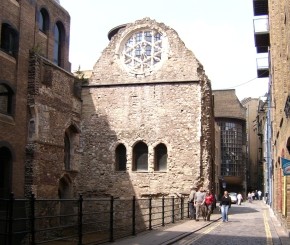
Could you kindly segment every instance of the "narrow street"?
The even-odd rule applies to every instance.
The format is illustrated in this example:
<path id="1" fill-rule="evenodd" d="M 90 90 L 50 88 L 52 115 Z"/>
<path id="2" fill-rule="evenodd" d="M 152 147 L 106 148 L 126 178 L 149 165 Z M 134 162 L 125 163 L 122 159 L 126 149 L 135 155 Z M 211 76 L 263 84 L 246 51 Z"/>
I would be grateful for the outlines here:
<path id="1" fill-rule="evenodd" d="M 114 244 L 123 245 L 190 245 L 194 244 L 203 245 L 245 245 L 289 245 L 290 241 L 285 232 L 269 207 L 262 201 L 255 201 L 252 203 L 245 202 L 240 206 L 233 204 L 230 210 L 229 222 L 225 223 L 221 221 L 221 216 L 217 209 L 213 213 L 210 221 L 203 221 L 185 220 L 185 222 L 173 224 L 169 226 L 155 230 L 142 233 L 136 236 L 115 241 Z"/>
<path id="2" fill-rule="evenodd" d="M 267 206 L 260 201 L 255 201 L 252 203 L 245 202 L 240 206 L 233 204 L 230 210 L 229 221 L 226 223 L 221 221 L 221 219 L 202 229 L 172 244 L 184 245 L 197 244 L 201 245 L 216 244 L 231 245 L 235 244 L 239 245 L 240 244 L 255 245 L 260 244 L 275 245 L 282 244 L 277 234 L 276 228 L 272 222 Z"/>

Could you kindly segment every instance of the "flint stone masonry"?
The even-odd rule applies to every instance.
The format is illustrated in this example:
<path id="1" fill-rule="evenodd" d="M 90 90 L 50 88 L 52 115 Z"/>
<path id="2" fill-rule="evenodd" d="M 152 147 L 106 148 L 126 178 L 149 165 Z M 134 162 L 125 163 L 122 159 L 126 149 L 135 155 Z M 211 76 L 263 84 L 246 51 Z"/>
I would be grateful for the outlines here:
<path id="1" fill-rule="evenodd" d="M 109 196 L 124 197 L 133 196 L 142 197 L 150 195 L 157 196 L 189 192 L 189 187 L 195 183 L 210 189 L 211 181 L 211 163 L 214 152 L 212 148 L 213 136 L 213 120 L 210 82 L 206 76 L 202 66 L 191 51 L 187 49 L 174 30 L 164 25 L 148 18 L 144 18 L 128 25 L 112 37 L 111 41 L 94 67 L 93 73 L 87 85 L 83 86 L 82 95 L 83 102 L 82 106 L 81 149 L 83 155 L 79 173 L 76 179 L 76 189 L 86 196 Z M 150 75 L 133 75 L 125 70 L 119 58 L 121 47 L 125 39 L 136 30 L 148 29 L 152 28 L 159 31 L 168 38 L 168 54 L 160 69 L 152 71 Z M 141 141 L 148 145 L 148 171 L 132 171 L 133 151 L 134 145 Z M 166 145 L 168 154 L 166 171 L 154 171 L 154 149 L 160 142 Z M 125 144 L 127 152 L 127 160 L 126 171 L 116 171 L 115 162 L 115 149 L 119 143 Z"/>
<path id="2" fill-rule="evenodd" d="M 32 52 L 30 59 L 28 90 L 29 122 L 29 127 L 28 144 L 26 148 L 27 158 L 25 168 L 26 173 L 25 188 L 27 195 L 32 191 L 37 197 L 54 198 L 58 198 L 59 182 L 64 176 L 72 182 L 79 167 L 80 160 L 80 156 L 77 150 L 79 140 L 71 141 L 71 144 L 76 143 L 71 159 L 70 171 L 66 171 L 64 163 L 64 136 L 67 129 L 72 125 L 76 128 L 80 128 L 81 106 L 80 98 L 75 93 L 76 80 L 72 74 L 65 71 L 37 55 Z M 45 77 L 43 74 L 51 74 Z"/>

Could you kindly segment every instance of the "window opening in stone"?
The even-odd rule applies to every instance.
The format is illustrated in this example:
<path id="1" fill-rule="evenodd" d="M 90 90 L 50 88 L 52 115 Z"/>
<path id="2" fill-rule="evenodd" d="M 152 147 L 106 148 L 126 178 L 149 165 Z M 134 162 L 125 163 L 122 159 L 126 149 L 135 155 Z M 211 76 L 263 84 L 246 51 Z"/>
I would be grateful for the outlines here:
<path id="1" fill-rule="evenodd" d="M 71 155 L 70 151 L 71 153 L 71 148 L 70 139 L 67 133 L 65 133 L 64 142 L 64 156 L 65 170 L 70 170 L 70 163 Z"/>
<path id="2" fill-rule="evenodd" d="M 54 28 L 54 46 L 53 61 L 55 64 L 62 67 L 63 63 L 62 65 L 64 42 L 64 30 L 63 26 L 61 22 L 57 22 Z"/>
<path id="3" fill-rule="evenodd" d="M 142 142 L 140 142 L 136 144 L 133 149 L 133 171 L 148 171 L 148 148 L 146 144 Z"/>
<path id="4" fill-rule="evenodd" d="M 7 114 L 7 115 L 11 115 L 12 113 L 12 99 L 13 93 L 11 89 L 6 85 L 2 84 L 0 84 L 0 113 Z"/>
<path id="5" fill-rule="evenodd" d="M 167 153 L 167 149 L 166 145 L 162 144 L 160 144 L 155 147 L 155 153 L 154 151 L 155 157 L 155 163 L 154 170 L 157 171 L 166 171 L 167 169 L 167 157 L 168 157 Z"/>
<path id="6" fill-rule="evenodd" d="M 11 191 L 10 187 L 11 179 L 12 160 L 12 156 L 10 151 L 9 149 L 5 147 L 1 147 L 0 150 L 0 198 L 8 198 Z"/>
<path id="7" fill-rule="evenodd" d="M 116 170 L 119 171 L 126 171 L 126 167 L 127 159 L 126 148 L 123 144 L 119 144 L 116 149 L 115 152 Z"/>
<path id="8" fill-rule="evenodd" d="M 39 13 L 39 30 L 46 34 L 47 34 L 47 33 L 49 29 L 49 17 L 48 13 L 45 9 L 41 9 Z"/>
<path id="9" fill-rule="evenodd" d="M 74 212 L 73 207 L 70 202 L 63 200 L 64 199 L 72 199 L 73 197 L 73 192 L 71 180 L 69 176 L 70 175 L 64 175 L 59 181 L 58 195 L 60 200 L 60 223 L 63 225 L 67 225 L 68 223 L 72 223 L 76 221 L 76 217 L 73 216 L 69 214 L 72 214 Z"/>
<path id="10" fill-rule="evenodd" d="M 152 70 L 155 64 L 159 63 L 161 61 L 162 47 L 162 37 L 161 33 L 160 33 L 153 30 L 149 31 L 141 31 L 134 34 L 127 41 L 125 45 L 124 54 L 124 62 L 127 67 L 133 72 L 138 74 L 142 74 Z"/>
<path id="11" fill-rule="evenodd" d="M 8 24 L 7 23 L 3 23 L 2 25 L 1 32 L 1 43 L 0 48 L 5 52 L 12 56 L 16 57 L 18 49 L 18 32 L 14 29 Z"/>

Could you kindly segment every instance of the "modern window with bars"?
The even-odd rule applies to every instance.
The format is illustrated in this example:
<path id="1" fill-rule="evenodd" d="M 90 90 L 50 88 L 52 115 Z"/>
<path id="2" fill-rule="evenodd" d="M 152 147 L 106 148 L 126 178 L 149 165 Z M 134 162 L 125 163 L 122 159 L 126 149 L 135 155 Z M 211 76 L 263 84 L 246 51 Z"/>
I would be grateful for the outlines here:
<path id="1" fill-rule="evenodd" d="M 222 160 L 221 169 L 221 176 L 242 176 L 244 173 L 244 169 L 243 165 L 244 163 L 243 150 L 242 152 L 244 138 L 243 135 L 243 123 L 236 121 L 222 121 L 218 123 L 221 129 L 221 156 Z"/>

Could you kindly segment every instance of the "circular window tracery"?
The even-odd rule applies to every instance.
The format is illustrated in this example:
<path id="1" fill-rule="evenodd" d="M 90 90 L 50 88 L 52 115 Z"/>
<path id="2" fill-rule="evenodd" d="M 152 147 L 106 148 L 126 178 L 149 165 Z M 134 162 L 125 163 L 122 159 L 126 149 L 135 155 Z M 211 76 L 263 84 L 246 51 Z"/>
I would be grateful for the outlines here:
<path id="1" fill-rule="evenodd" d="M 157 65 L 159 65 L 163 57 L 164 45 L 164 36 L 159 32 L 155 30 L 145 30 L 139 31 L 134 33 L 125 43 L 123 53 L 123 62 L 130 72 L 137 74 L 147 74 L 151 72 Z"/>

